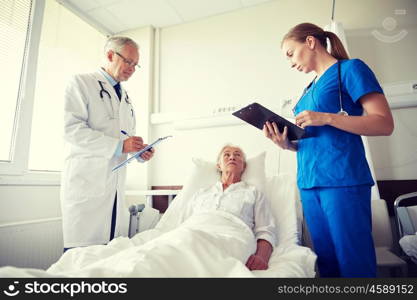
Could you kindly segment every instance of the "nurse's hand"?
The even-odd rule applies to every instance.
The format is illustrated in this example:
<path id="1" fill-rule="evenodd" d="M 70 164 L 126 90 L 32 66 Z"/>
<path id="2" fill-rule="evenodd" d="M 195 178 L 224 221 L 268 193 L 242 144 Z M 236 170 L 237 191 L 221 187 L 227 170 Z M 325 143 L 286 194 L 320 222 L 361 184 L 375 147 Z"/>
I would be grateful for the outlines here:
<path id="1" fill-rule="evenodd" d="M 137 136 L 133 136 L 128 138 L 123 142 L 123 153 L 135 152 L 140 151 L 144 147 L 142 138 Z"/>
<path id="2" fill-rule="evenodd" d="M 321 126 L 329 124 L 330 120 L 330 117 L 328 113 L 317 112 L 305 110 L 296 116 L 295 120 L 297 125 L 303 128 L 307 127 L 308 126 Z"/>
<path id="3" fill-rule="evenodd" d="M 283 131 L 281 134 L 275 122 L 269 123 L 271 122 L 266 122 L 263 127 L 263 131 L 266 137 L 270 139 L 276 144 L 283 149 L 287 150 L 293 148 L 291 144 L 293 144 L 288 140 L 287 133 L 288 135 L 288 130 L 286 126 L 285 126 Z"/>
<path id="4" fill-rule="evenodd" d="M 140 157 L 146 161 L 150 160 L 152 158 L 155 151 L 154 148 L 151 148 L 151 149 L 143 153 Z M 142 149 L 148 145 L 146 144 L 144 144 L 142 148 Z"/>

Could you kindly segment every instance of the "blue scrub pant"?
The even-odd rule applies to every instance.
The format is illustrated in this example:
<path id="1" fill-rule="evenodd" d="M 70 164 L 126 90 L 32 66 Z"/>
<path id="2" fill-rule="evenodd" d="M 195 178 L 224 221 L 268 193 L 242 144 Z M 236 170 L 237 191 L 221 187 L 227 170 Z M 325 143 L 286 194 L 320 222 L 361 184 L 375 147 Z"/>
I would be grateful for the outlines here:
<path id="1" fill-rule="evenodd" d="M 300 191 L 304 213 L 315 251 L 318 257 L 317 261 L 320 274 L 321 277 L 376 277 L 376 258 L 372 235 L 371 190 L 371 186 L 362 185 L 360 186 L 302 189 Z"/>

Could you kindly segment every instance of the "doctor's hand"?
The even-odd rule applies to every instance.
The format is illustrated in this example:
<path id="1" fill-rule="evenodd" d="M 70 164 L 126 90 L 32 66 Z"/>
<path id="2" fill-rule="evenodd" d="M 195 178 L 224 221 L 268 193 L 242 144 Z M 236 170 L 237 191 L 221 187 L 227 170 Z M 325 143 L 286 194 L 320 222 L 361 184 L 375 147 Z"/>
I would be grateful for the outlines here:
<path id="1" fill-rule="evenodd" d="M 271 122 L 266 122 L 263 127 L 263 131 L 266 137 L 270 139 L 276 144 L 283 149 L 287 150 L 292 148 L 292 143 L 288 140 L 287 133 L 288 135 L 288 130 L 286 126 L 285 126 L 283 131 L 281 134 L 275 122 L 269 123 Z"/>
<path id="2" fill-rule="evenodd" d="M 330 123 L 330 117 L 328 113 L 326 113 L 311 111 L 305 110 L 298 114 L 295 119 L 297 125 L 303 128 L 307 127 L 308 126 L 321 126 L 326 125 Z"/>
<path id="3" fill-rule="evenodd" d="M 150 160 L 152 158 L 155 151 L 154 148 L 151 148 L 151 149 L 144 152 L 140 157 L 146 161 Z M 144 144 L 142 148 L 140 149 L 142 149 L 148 145 L 146 144 Z"/>
<path id="4" fill-rule="evenodd" d="M 246 267 L 250 270 L 264 270 L 268 269 L 268 264 L 264 259 L 264 258 L 259 255 L 254 254 L 249 257 L 247 262 L 246 263 Z"/>
<path id="5" fill-rule="evenodd" d="M 143 139 L 141 137 L 133 136 L 128 138 L 123 142 L 123 153 L 135 152 L 140 151 L 144 147 L 143 143 Z"/>

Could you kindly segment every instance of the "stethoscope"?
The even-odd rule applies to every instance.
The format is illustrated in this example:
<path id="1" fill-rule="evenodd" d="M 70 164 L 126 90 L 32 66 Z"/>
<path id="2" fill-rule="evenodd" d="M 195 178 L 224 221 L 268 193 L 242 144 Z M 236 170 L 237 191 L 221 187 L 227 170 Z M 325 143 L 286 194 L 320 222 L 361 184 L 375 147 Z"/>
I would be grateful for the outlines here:
<path id="1" fill-rule="evenodd" d="M 109 100 L 111 100 L 111 96 L 109 92 L 104 88 L 103 83 L 105 82 L 98 80 L 99 86 L 100 84 L 101 90 L 99 92 L 100 97 L 103 101 L 104 96 L 102 95 L 106 94 L 108 96 Z M 125 92 L 125 101 L 127 104 L 131 104 L 129 100 L 129 97 L 126 91 Z"/>
<path id="2" fill-rule="evenodd" d="M 338 113 L 337 114 L 345 116 L 348 116 L 348 112 L 343 109 L 342 100 L 342 91 L 341 74 L 341 66 L 340 61 L 337 62 L 338 66 L 338 87 L 339 99 L 340 109 Z"/>
<path id="3" fill-rule="evenodd" d="M 341 74 L 341 70 L 340 61 L 337 61 L 338 69 L 338 87 L 339 101 L 340 109 L 338 113 L 337 114 L 339 115 L 348 116 L 348 113 L 343 109 L 342 98 L 342 89 Z M 295 105 L 293 109 L 293 113 L 295 114 L 295 108 L 300 100 L 302 99 L 312 85 L 316 79 L 316 77 L 304 90 L 302 95 L 299 99 Z"/>

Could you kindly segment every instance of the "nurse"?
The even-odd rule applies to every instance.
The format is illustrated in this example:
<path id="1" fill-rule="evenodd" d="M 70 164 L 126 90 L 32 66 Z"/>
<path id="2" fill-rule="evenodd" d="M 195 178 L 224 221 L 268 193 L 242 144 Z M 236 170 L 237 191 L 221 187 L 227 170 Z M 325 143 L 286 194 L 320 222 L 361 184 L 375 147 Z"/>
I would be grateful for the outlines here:
<path id="1" fill-rule="evenodd" d="M 280 133 L 275 123 L 267 122 L 264 126 L 264 134 L 282 149 L 297 151 L 297 180 L 306 220 L 318 258 L 318 265 L 321 277 L 376 277 L 376 259 L 371 230 L 371 188 L 374 183 L 366 158 L 361 136 L 389 136 L 393 131 L 394 127 L 392 115 L 381 87 L 371 69 L 361 59 L 349 59 L 342 43 L 336 35 L 310 23 L 302 23 L 291 29 L 284 37 L 281 46 L 292 67 L 301 72 L 307 73 L 314 72 L 316 76 L 306 89 L 294 108 L 296 124 L 305 129 L 309 137 L 295 142 L 288 141 L 286 128 Z M 326 49 L 329 40 L 331 48 L 330 54 Z"/>
<path id="2" fill-rule="evenodd" d="M 127 158 L 128 152 L 137 152 L 146 146 L 141 137 L 135 136 L 136 124 L 135 115 L 131 100 L 121 83 L 128 80 L 139 66 L 139 58 L 138 45 L 128 37 L 113 37 L 107 40 L 104 51 L 105 64 L 94 73 L 75 75 L 69 83 L 65 92 L 64 121 L 64 134 L 66 155 L 61 185 L 61 205 L 63 221 L 64 252 L 69 248 L 99 244 L 106 244 L 116 236 L 128 236 L 128 228 L 129 216 L 124 197 L 126 168 L 121 168 L 112 173 L 112 168 Z M 146 151 L 141 157 L 145 162 L 153 156 L 153 151 Z"/>

